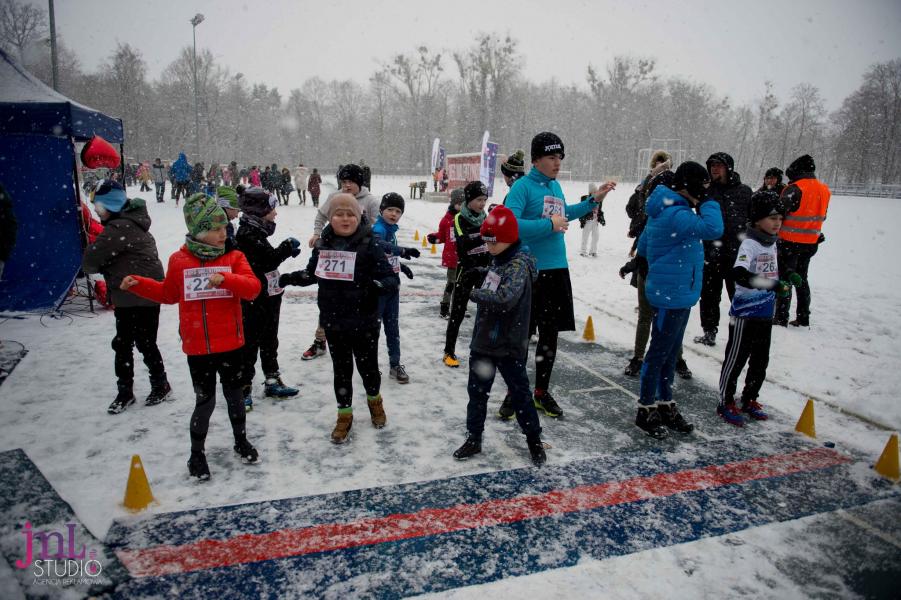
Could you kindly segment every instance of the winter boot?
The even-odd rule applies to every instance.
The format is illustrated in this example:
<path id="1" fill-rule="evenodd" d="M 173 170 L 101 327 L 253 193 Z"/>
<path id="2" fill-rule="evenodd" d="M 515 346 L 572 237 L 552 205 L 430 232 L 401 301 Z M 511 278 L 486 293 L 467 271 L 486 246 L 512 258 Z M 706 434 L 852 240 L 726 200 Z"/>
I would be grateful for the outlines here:
<path id="1" fill-rule="evenodd" d="M 536 389 L 534 393 L 533 401 L 535 408 L 543 411 L 546 415 L 555 418 L 563 417 L 563 412 L 553 397 L 548 391 Z"/>
<path id="2" fill-rule="evenodd" d="M 457 358 L 454 353 L 448 353 L 444 355 L 443 364 L 448 367 L 454 368 L 458 368 L 460 366 L 460 362 Z"/>
<path id="3" fill-rule="evenodd" d="M 117 383 L 118 393 L 113 402 L 108 406 L 108 414 L 118 414 L 123 412 L 130 406 L 136 402 L 132 388 L 132 383 Z"/>
<path id="4" fill-rule="evenodd" d="M 747 414 L 751 419 L 763 421 L 768 419 L 768 415 L 760 404 L 755 400 L 743 400 L 742 403 L 741 412 Z"/>
<path id="5" fill-rule="evenodd" d="M 681 414 L 678 409 L 675 402 L 658 402 L 657 407 L 661 420 L 662 424 L 672 430 L 685 434 L 691 433 L 694 429 L 694 425 L 687 422 Z"/>
<path id="6" fill-rule="evenodd" d="M 540 438 L 527 439 L 527 443 L 531 458 L 532 461 L 535 466 L 541 466 L 547 461 L 544 445 Z"/>
<path id="7" fill-rule="evenodd" d="M 511 395 L 508 393 L 503 400 L 501 405 L 498 410 L 498 417 L 503 420 L 511 420 L 515 415 L 515 411 L 513 407 Z"/>
<path id="8" fill-rule="evenodd" d="M 440 318 L 445 319 L 445 320 L 449 318 L 449 304 L 447 303 L 441 303 L 440 306 L 440 312 L 439 314 Z"/>
<path id="9" fill-rule="evenodd" d="M 187 464 L 190 476 L 200 481 L 206 481 L 210 479 L 210 473 L 206 458 L 204 453 L 200 451 L 192 451 Z"/>
<path id="10" fill-rule="evenodd" d="M 711 330 L 705 331 L 703 335 L 694 338 L 694 342 L 704 345 L 711 346 L 716 346 L 716 336 L 717 332 L 716 328 Z"/>
<path id="11" fill-rule="evenodd" d="M 465 460 L 477 454 L 481 453 L 481 439 L 473 436 L 469 435 L 463 445 L 453 453 L 453 457 L 458 460 Z"/>
<path id="12" fill-rule="evenodd" d="M 624 371 L 624 374 L 631 377 L 638 377 L 640 374 L 643 362 L 642 360 L 636 357 L 630 358 L 630 360 Z"/>
<path id="13" fill-rule="evenodd" d="M 302 354 L 302 360 L 312 360 L 321 356 L 325 354 L 326 350 L 326 341 L 321 341 L 315 340 L 311 346 Z"/>
<path id="14" fill-rule="evenodd" d="M 389 377 L 398 381 L 398 383 L 403 384 L 409 383 L 410 379 L 409 375 L 407 374 L 403 365 L 398 365 L 398 366 L 390 368 L 389 373 Z"/>
<path id="15" fill-rule="evenodd" d="M 386 422 L 386 415 L 383 406 L 383 401 L 380 394 L 374 397 L 367 396 L 367 402 L 369 409 L 373 426 L 377 429 L 385 428 Z"/>
<path id="16" fill-rule="evenodd" d="M 145 406 L 153 406 L 169 399 L 172 391 L 169 382 L 165 378 L 158 382 L 152 382 L 151 386 L 151 390 L 145 401 Z"/>
<path id="17" fill-rule="evenodd" d="M 300 391 L 296 388 L 285 386 L 278 373 L 267 375 L 264 384 L 264 392 L 266 397 L 283 398 L 296 396 Z"/>
<path id="18" fill-rule="evenodd" d="M 339 409 L 339 410 L 336 424 L 331 434 L 331 441 L 336 444 L 342 444 L 346 442 L 350 430 L 352 426 L 353 418 L 352 408 Z"/>
<path id="19" fill-rule="evenodd" d="M 242 462 L 245 464 L 257 464 L 259 461 L 258 451 L 253 447 L 245 437 L 239 440 L 236 440 L 234 447 L 234 451 L 241 456 Z"/>
<path id="20" fill-rule="evenodd" d="M 717 407 L 717 414 L 719 414 L 723 420 L 732 425 L 739 427 L 744 427 L 744 419 L 734 402 L 720 403 Z"/>
<path id="21" fill-rule="evenodd" d="M 796 319 L 789 322 L 792 327 L 810 327 L 808 318 L 797 317 Z"/>
<path id="22" fill-rule="evenodd" d="M 691 380 L 693 375 L 692 372 L 688 367 L 684 359 L 683 358 L 679 358 L 676 364 L 675 369 L 677 375 L 681 378 L 685 380 Z"/>
<path id="23" fill-rule="evenodd" d="M 650 436 L 656 439 L 661 440 L 667 438 L 667 430 L 663 425 L 661 417 L 657 409 L 656 405 L 650 406 L 642 406 L 638 408 L 635 424 Z"/>

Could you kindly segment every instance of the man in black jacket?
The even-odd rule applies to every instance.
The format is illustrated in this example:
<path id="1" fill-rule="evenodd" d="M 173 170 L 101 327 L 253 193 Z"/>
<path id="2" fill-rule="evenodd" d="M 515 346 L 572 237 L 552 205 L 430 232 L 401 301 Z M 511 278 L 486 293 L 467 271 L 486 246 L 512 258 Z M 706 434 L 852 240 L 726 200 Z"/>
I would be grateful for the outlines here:
<path id="1" fill-rule="evenodd" d="M 708 192 L 709 196 L 719 204 L 723 215 L 724 233 L 720 240 L 704 241 L 705 258 L 700 306 L 701 323 L 704 335 L 693 338 L 695 342 L 710 346 L 715 346 L 720 316 L 720 303 L 724 281 L 730 299 L 734 296 L 735 286 L 730 273 L 735 262 L 749 216 L 749 209 L 752 192 L 748 186 L 741 183 L 740 175 L 734 171 L 734 159 L 724 151 L 711 154 L 706 163 L 711 182 Z"/>

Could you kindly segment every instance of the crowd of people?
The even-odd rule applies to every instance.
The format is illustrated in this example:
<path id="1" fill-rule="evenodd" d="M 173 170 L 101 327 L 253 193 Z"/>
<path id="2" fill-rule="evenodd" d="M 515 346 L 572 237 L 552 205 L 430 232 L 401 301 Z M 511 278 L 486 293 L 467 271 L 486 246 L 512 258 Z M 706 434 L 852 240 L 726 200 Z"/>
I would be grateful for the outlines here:
<path id="1" fill-rule="evenodd" d="M 388 377 L 403 385 L 411 380 L 401 360 L 399 299 L 400 275 L 413 279 L 408 262 L 420 256 L 418 249 L 399 246 L 396 234 L 406 206 L 403 196 L 392 192 L 377 198 L 369 191 L 371 173 L 366 165 L 342 165 L 337 174 L 339 188 L 320 205 L 318 170 L 265 168 L 205 168 L 182 155 L 167 169 L 158 158 L 148 170 L 161 203 L 169 180 L 176 203 L 184 194 L 185 244 L 171 256 L 164 272 L 151 234 L 146 205 L 113 180 L 102 181 L 91 198 L 105 228 L 84 253 L 84 271 L 103 274 L 113 294 L 117 330 L 113 343 L 118 393 L 108 412 L 120 413 L 134 403 L 133 346 L 139 348 L 150 373 L 151 391 L 145 402 L 154 406 L 172 395 L 156 340 L 161 304 L 178 304 L 181 337 L 197 399 L 189 427 L 191 447 L 188 468 L 193 478 L 209 479 L 205 442 L 219 375 L 235 440 L 234 449 L 247 464 L 260 460 L 246 433 L 247 413 L 253 409 L 251 385 L 259 358 L 266 396 L 289 397 L 299 393 L 281 380 L 277 349 L 282 294 L 287 286 L 318 286 L 318 327 L 304 360 L 331 356 L 337 411 L 331 441 L 345 443 L 353 424 L 353 372 L 355 366 L 364 384 L 370 423 L 379 430 L 387 424 L 378 359 L 378 339 L 384 326 L 389 359 Z M 787 325 L 792 287 L 798 290 L 797 326 L 809 326 L 810 294 L 806 271 L 820 241 L 830 190 L 815 178 L 815 163 L 809 155 L 798 158 L 786 169 L 789 185 L 781 186 L 782 171 L 771 168 L 756 193 L 742 183 L 729 154 L 714 152 L 704 166 L 690 160 L 675 167 L 666 152 L 656 152 L 645 177 L 629 201 L 631 259 L 620 271 L 621 278 L 631 273 L 639 311 L 634 354 L 624 372 L 641 380 L 635 424 L 654 439 L 694 430 L 678 409 L 672 390 L 673 376 L 692 377 L 682 357 L 683 336 L 692 306 L 700 300 L 703 335 L 694 341 L 714 346 L 719 322 L 719 301 L 724 283 L 732 302 L 717 412 L 729 424 L 741 426 L 746 418 L 765 420 L 768 414 L 758 400 L 769 357 L 771 325 Z M 501 205 L 488 205 L 488 189 L 478 180 L 451 191 L 448 209 L 429 241 L 443 244 L 442 265 L 448 270 L 438 315 L 447 320 L 442 364 L 457 369 L 456 341 L 470 300 L 477 306 L 470 344 L 466 441 L 452 454 L 461 461 L 481 452 L 488 397 L 498 370 L 508 388 L 497 416 L 517 420 L 536 466 L 547 461 L 538 414 L 557 419 L 565 413 L 551 390 L 559 333 L 575 330 L 572 286 L 564 236 L 571 221 L 579 220 L 583 230 L 581 255 L 596 256 L 598 227 L 604 225 L 603 200 L 617 186 L 612 180 L 593 186 L 577 203 L 568 204 L 557 178 L 566 155 L 563 139 L 544 131 L 531 140 L 529 171 L 523 150 L 512 153 L 500 167 L 509 190 Z M 301 242 L 292 236 L 272 246 L 277 211 L 294 189 L 309 191 L 317 210 L 306 268 L 290 273 L 279 273 L 280 263 L 301 253 Z M 530 338 L 537 336 L 533 386 L 526 371 Z M 734 397 L 738 376 L 749 363 L 740 403 Z"/>

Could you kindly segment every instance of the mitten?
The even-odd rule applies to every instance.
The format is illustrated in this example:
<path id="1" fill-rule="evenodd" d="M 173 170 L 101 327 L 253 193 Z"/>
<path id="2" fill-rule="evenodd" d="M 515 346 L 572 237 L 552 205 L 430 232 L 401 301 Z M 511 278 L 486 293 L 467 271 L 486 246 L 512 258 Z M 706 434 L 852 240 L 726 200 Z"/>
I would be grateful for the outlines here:
<path id="1" fill-rule="evenodd" d="M 293 272 L 280 275 L 278 282 L 279 287 L 283 288 L 289 285 L 297 285 L 297 272 Z"/>
<path id="2" fill-rule="evenodd" d="M 420 252 L 418 249 L 410 247 L 401 248 L 401 257 L 405 259 L 416 258 L 420 257 Z"/>
<path id="3" fill-rule="evenodd" d="M 438 243 L 438 235 L 434 233 L 431 233 L 426 236 L 428 242 L 434 244 Z"/>
<path id="4" fill-rule="evenodd" d="M 788 297 L 790 293 L 791 289 L 791 283 L 787 281 L 783 280 L 779 280 L 776 285 L 774 289 L 775 292 L 778 297 L 783 298 Z"/>
<path id="5" fill-rule="evenodd" d="M 413 279 L 413 273 L 411 269 L 407 266 L 405 264 L 401 264 L 400 269 L 408 279 Z"/>
<path id="6" fill-rule="evenodd" d="M 605 226 L 607 224 L 606 223 L 603 211 L 598 210 L 598 216 L 597 214 L 598 221 L 601 226 Z"/>
<path id="7" fill-rule="evenodd" d="M 803 283 L 803 279 L 798 272 L 791 272 L 788 276 L 788 282 L 795 287 L 799 287 Z"/>

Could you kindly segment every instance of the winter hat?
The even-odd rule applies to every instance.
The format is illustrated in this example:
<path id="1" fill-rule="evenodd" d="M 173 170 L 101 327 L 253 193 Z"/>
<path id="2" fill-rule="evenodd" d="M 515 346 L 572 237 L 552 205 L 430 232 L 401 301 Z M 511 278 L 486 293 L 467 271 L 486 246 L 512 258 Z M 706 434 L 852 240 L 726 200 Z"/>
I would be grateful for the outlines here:
<path id="1" fill-rule="evenodd" d="M 121 212 L 127 201 L 126 192 L 122 185 L 115 181 L 111 180 L 102 180 L 94 193 L 92 201 L 106 210 L 115 213 Z"/>
<path id="2" fill-rule="evenodd" d="M 518 224 L 516 218 L 510 209 L 505 206 L 501 205 L 493 209 L 488 215 L 480 227 L 480 233 L 483 240 L 487 242 L 515 243 L 519 238 L 518 233 Z"/>
<path id="3" fill-rule="evenodd" d="M 244 190 L 240 198 L 239 204 L 242 211 L 246 214 L 256 216 L 261 218 L 264 217 L 275 209 L 278 203 L 277 199 L 274 195 L 270 195 L 269 192 L 260 187 L 253 186 Z"/>
<path id="4" fill-rule="evenodd" d="M 94 169 L 103 167 L 114 169 L 120 165 L 120 158 L 119 154 L 113 146 L 103 138 L 95 134 L 85 145 L 82 149 L 81 154 L 81 160 L 83 165 L 89 169 Z"/>
<path id="5" fill-rule="evenodd" d="M 562 140 L 556 134 L 549 132 L 541 132 L 534 137 L 531 143 L 531 159 L 533 162 L 545 156 L 556 154 L 560 155 L 561 159 L 565 158 L 564 147 Z"/>
<path id="6" fill-rule="evenodd" d="M 749 214 L 749 222 L 753 224 L 771 215 L 778 214 L 785 216 L 785 210 L 778 196 L 775 192 L 768 190 L 760 191 L 753 194 L 750 201 Z"/>
<path id="7" fill-rule="evenodd" d="M 364 184 L 364 174 L 362 168 L 354 164 L 349 164 L 343 166 L 338 173 L 338 180 L 340 185 L 340 181 L 348 180 L 355 183 L 362 188 Z"/>
<path id="8" fill-rule="evenodd" d="M 238 196 L 236 190 L 227 186 L 221 186 L 217 188 L 215 198 L 219 206 L 224 208 L 239 209 L 239 205 Z"/>
<path id="9" fill-rule="evenodd" d="M 673 182 L 673 189 L 676 191 L 685 190 L 693 197 L 700 200 L 707 196 L 707 191 L 704 185 L 709 183 L 710 179 L 708 171 L 697 162 L 687 161 L 679 165 L 675 172 Z"/>
<path id="10" fill-rule="evenodd" d="M 196 239 L 199 234 L 226 226 L 229 221 L 224 211 L 217 203 L 215 199 L 207 197 L 204 193 L 197 193 L 188 198 L 184 205 L 183 212 L 186 225 L 191 236 Z"/>
<path id="11" fill-rule="evenodd" d="M 713 154 L 707 159 L 706 164 L 708 171 L 713 163 L 722 163 L 730 174 L 734 171 L 734 159 L 728 154 L 724 152 L 718 152 Z"/>
<path id="12" fill-rule="evenodd" d="M 815 172 L 816 168 L 813 158 L 809 155 L 806 154 L 794 160 L 786 170 L 785 174 L 786 174 L 790 181 L 794 181 L 802 175 Z"/>
<path id="13" fill-rule="evenodd" d="M 665 163 L 669 163 L 671 167 L 672 158 L 670 154 L 663 150 L 656 150 L 652 155 L 650 159 L 649 168 L 654 169 L 659 165 Z"/>
<path id="14" fill-rule="evenodd" d="M 328 212 L 327 216 L 330 221 L 339 209 L 344 209 L 352 211 L 360 222 L 362 215 L 362 211 L 359 202 L 351 195 L 347 193 L 337 193 L 328 200 Z"/>
<path id="15" fill-rule="evenodd" d="M 781 183 L 783 179 L 783 171 L 776 167 L 772 167 L 767 170 L 764 177 L 774 177 L 777 179 L 777 183 Z"/>
<path id="16" fill-rule="evenodd" d="M 506 161 L 501 164 L 501 173 L 509 177 L 517 177 L 525 174 L 524 162 L 524 150 L 516 150 L 513 154 L 508 157 Z"/>
<path id="17" fill-rule="evenodd" d="M 472 201 L 483 196 L 487 197 L 488 193 L 487 187 L 480 181 L 472 181 L 465 186 L 464 191 L 465 202 L 467 205 Z"/>
<path id="18" fill-rule="evenodd" d="M 379 208 L 379 213 L 390 207 L 398 208 L 403 213 L 405 209 L 405 200 L 401 195 L 393 192 L 385 194 L 382 198 Z"/>

